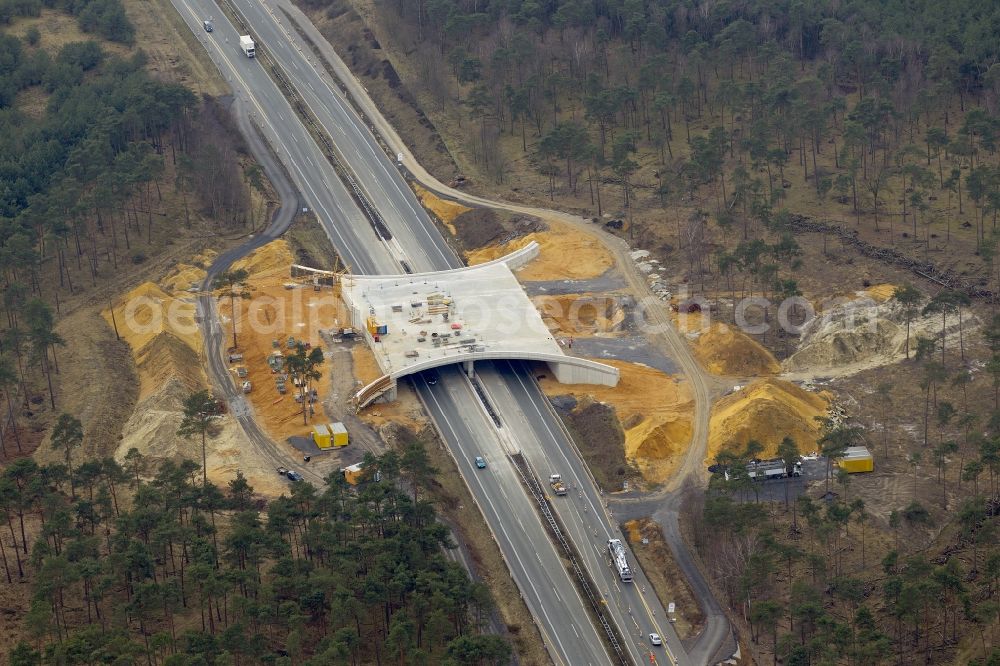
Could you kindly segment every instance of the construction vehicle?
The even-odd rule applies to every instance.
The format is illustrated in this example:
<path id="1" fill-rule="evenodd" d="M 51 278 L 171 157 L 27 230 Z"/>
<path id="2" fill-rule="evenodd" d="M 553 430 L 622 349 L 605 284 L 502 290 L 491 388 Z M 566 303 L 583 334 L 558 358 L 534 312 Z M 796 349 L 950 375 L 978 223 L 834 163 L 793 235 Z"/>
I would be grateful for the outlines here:
<path id="1" fill-rule="evenodd" d="M 242 384 L 242 392 L 245 394 L 249 394 L 252 390 L 252 383 L 249 381 L 244 381 Z"/>
<path id="2" fill-rule="evenodd" d="M 748 478 L 755 481 L 762 481 L 785 478 L 787 471 L 786 463 L 783 459 L 760 460 L 753 460 L 748 463 L 746 467 L 746 473 Z M 802 465 L 801 461 L 796 461 L 792 467 L 792 477 L 797 477 L 802 475 Z M 733 476 L 732 471 L 728 469 L 724 471 L 725 480 L 730 480 Z"/>
<path id="3" fill-rule="evenodd" d="M 608 544 L 608 550 L 613 562 L 622 582 L 633 582 L 633 574 L 629 566 L 625 549 L 620 539 L 609 539 Z"/>
<path id="4" fill-rule="evenodd" d="M 567 489 L 564 483 L 562 482 L 560 474 L 550 474 L 549 483 L 554 493 L 558 496 L 562 496 L 567 494 Z"/>
<path id="5" fill-rule="evenodd" d="M 255 44 L 253 39 L 248 35 L 241 35 L 239 38 L 240 47 L 248 59 L 249 58 L 255 58 Z"/>

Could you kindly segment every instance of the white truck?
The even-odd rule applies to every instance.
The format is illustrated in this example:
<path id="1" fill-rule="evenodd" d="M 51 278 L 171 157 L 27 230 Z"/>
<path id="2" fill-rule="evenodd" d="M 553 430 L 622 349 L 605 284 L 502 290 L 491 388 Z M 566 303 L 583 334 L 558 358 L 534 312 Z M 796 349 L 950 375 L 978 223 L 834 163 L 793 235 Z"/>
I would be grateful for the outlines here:
<path id="1" fill-rule="evenodd" d="M 251 36 L 247 35 L 241 35 L 239 38 L 240 48 L 248 58 L 255 58 L 255 43 Z"/>
<path id="2" fill-rule="evenodd" d="M 772 479 L 780 479 L 785 477 L 787 472 L 786 466 L 784 460 L 780 459 L 772 459 L 770 460 L 764 460 L 752 461 L 748 463 L 746 469 L 748 478 L 754 481 L 764 481 Z M 801 461 L 796 461 L 792 467 L 792 477 L 797 477 L 802 475 L 802 465 Z M 732 476 L 731 470 L 725 470 L 725 476 L 726 480 L 730 480 Z"/>
<path id="3" fill-rule="evenodd" d="M 608 544 L 608 550 L 613 562 L 622 582 L 633 582 L 633 575 L 627 559 L 626 551 L 620 539 L 609 539 Z"/>

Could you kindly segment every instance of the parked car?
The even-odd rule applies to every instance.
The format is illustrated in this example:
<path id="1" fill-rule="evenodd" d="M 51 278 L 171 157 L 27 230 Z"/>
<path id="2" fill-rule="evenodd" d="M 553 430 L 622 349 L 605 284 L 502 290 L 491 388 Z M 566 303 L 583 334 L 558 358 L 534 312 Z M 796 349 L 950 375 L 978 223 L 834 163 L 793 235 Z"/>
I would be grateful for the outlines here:
<path id="1" fill-rule="evenodd" d="M 487 466 L 486 462 L 483 457 L 479 456 L 475 456 L 475 464 L 477 468 L 482 469 L 486 468 Z"/>
<path id="2" fill-rule="evenodd" d="M 288 471 L 288 469 L 283 467 L 278 467 L 277 470 L 278 474 L 283 476 L 287 475 Z"/>
<path id="3" fill-rule="evenodd" d="M 289 470 L 286 475 L 289 480 L 294 481 L 300 481 L 303 479 L 302 475 L 298 473 L 293 470 Z"/>

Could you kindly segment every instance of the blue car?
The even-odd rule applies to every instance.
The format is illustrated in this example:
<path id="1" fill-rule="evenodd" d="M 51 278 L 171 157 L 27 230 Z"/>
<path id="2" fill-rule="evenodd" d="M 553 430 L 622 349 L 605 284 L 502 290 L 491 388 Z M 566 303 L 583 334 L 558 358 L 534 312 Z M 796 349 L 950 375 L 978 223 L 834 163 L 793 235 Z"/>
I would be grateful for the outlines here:
<path id="1" fill-rule="evenodd" d="M 482 469 L 487 467 L 486 461 L 480 456 L 476 456 L 475 459 L 475 464 L 477 468 Z"/>

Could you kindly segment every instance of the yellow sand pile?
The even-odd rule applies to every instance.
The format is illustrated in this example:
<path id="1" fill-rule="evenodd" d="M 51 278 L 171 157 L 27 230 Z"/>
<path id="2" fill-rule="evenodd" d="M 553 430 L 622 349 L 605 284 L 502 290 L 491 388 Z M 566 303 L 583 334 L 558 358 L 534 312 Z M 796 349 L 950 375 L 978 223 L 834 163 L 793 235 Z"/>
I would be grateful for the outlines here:
<path id="1" fill-rule="evenodd" d="M 896 288 L 896 285 L 884 283 L 882 284 L 874 285 L 866 289 L 865 292 L 875 301 L 881 303 L 889 300 L 892 296 Z"/>
<path id="2" fill-rule="evenodd" d="M 453 223 L 454 219 L 463 213 L 471 209 L 461 204 L 440 198 L 435 194 L 417 184 L 413 183 L 412 187 L 419 198 L 423 206 L 429 210 L 448 228 L 449 232 L 453 235 L 457 233 Z"/>
<path id="3" fill-rule="evenodd" d="M 621 379 L 615 388 L 591 385 L 564 385 L 547 375 L 539 382 L 547 395 L 571 394 L 580 398 L 589 397 L 612 406 L 625 432 L 625 458 L 634 464 L 648 481 L 658 483 L 665 481 L 681 463 L 690 441 L 692 430 L 693 401 L 688 385 L 671 376 L 644 365 L 602 359 L 602 362 L 618 367 Z"/>
<path id="4" fill-rule="evenodd" d="M 231 270 L 244 269 L 256 280 L 268 277 L 273 277 L 273 274 L 279 272 L 287 278 L 291 264 L 295 263 L 295 258 L 286 241 L 282 240 L 275 240 L 263 246 L 244 258 L 234 263 Z"/>
<path id="5" fill-rule="evenodd" d="M 586 279 L 600 276 L 613 266 L 613 259 L 604 247 L 593 237 L 574 231 L 565 224 L 546 220 L 550 230 L 530 234 L 499 245 L 492 245 L 465 253 L 469 265 L 484 263 L 506 255 L 523 247 L 533 240 L 540 245 L 540 255 L 517 272 L 521 280 L 530 281 L 564 279 Z"/>
<path id="6" fill-rule="evenodd" d="M 206 272 L 204 266 L 208 266 L 214 260 L 218 253 L 213 250 L 207 250 L 193 258 L 191 263 L 177 263 L 172 272 L 158 282 L 165 290 L 173 292 L 187 291 L 193 287 L 199 287 L 204 280 Z"/>
<path id="7" fill-rule="evenodd" d="M 716 403 L 711 414 L 707 459 L 711 462 L 721 450 L 741 450 L 752 438 L 765 446 L 763 457 L 776 456 L 778 444 L 787 436 L 795 440 L 801 451 L 814 450 L 820 424 L 815 417 L 826 416 L 828 403 L 825 396 L 807 391 L 791 383 L 772 378 L 757 381 Z"/>
<path id="8" fill-rule="evenodd" d="M 134 412 L 125 425 L 116 455 L 121 460 L 133 446 L 149 459 L 158 460 L 182 457 L 197 461 L 201 460 L 200 439 L 178 437 L 177 431 L 183 418 L 183 399 L 208 385 L 202 362 L 202 338 L 195 322 L 193 297 L 179 298 L 171 295 L 154 283 L 146 282 L 133 289 L 114 305 L 114 321 L 109 309 L 100 313 L 110 326 L 116 323 L 122 339 L 130 345 L 140 383 L 139 397 Z M 233 478 L 237 469 L 241 469 L 260 492 L 270 490 L 273 474 L 264 473 L 250 462 L 240 448 L 241 431 L 232 419 L 228 417 L 220 420 L 207 441 L 208 475 L 213 482 L 224 484 Z M 189 269 L 181 268 L 174 276 Z"/>
<path id="9" fill-rule="evenodd" d="M 110 310 L 103 310 L 102 315 L 109 325 L 116 325 L 121 338 L 130 345 L 140 376 L 140 401 L 156 390 L 167 375 L 177 374 L 192 379 L 197 378 L 194 384 L 202 383 L 204 377 L 198 361 L 202 351 L 202 337 L 194 319 L 195 311 L 194 299 L 182 299 L 171 295 L 152 282 L 144 282 L 115 303 L 113 319 Z"/>
<path id="10" fill-rule="evenodd" d="M 627 538 L 629 542 L 635 544 L 641 542 L 642 536 L 641 530 L 642 526 L 639 520 L 634 519 L 625 522 L 624 527 L 626 531 Z"/>
<path id="11" fill-rule="evenodd" d="M 695 354 L 709 372 L 717 375 L 746 377 L 751 376 L 770 376 L 779 373 L 781 369 L 780 365 L 769 351 L 747 335 L 728 325 L 715 322 L 694 341 Z"/>
<path id="12" fill-rule="evenodd" d="M 561 336 L 612 336 L 620 332 L 627 314 L 617 298 L 612 296 L 585 294 L 538 296 L 531 299 L 541 315 L 543 320 L 553 334 Z"/>

